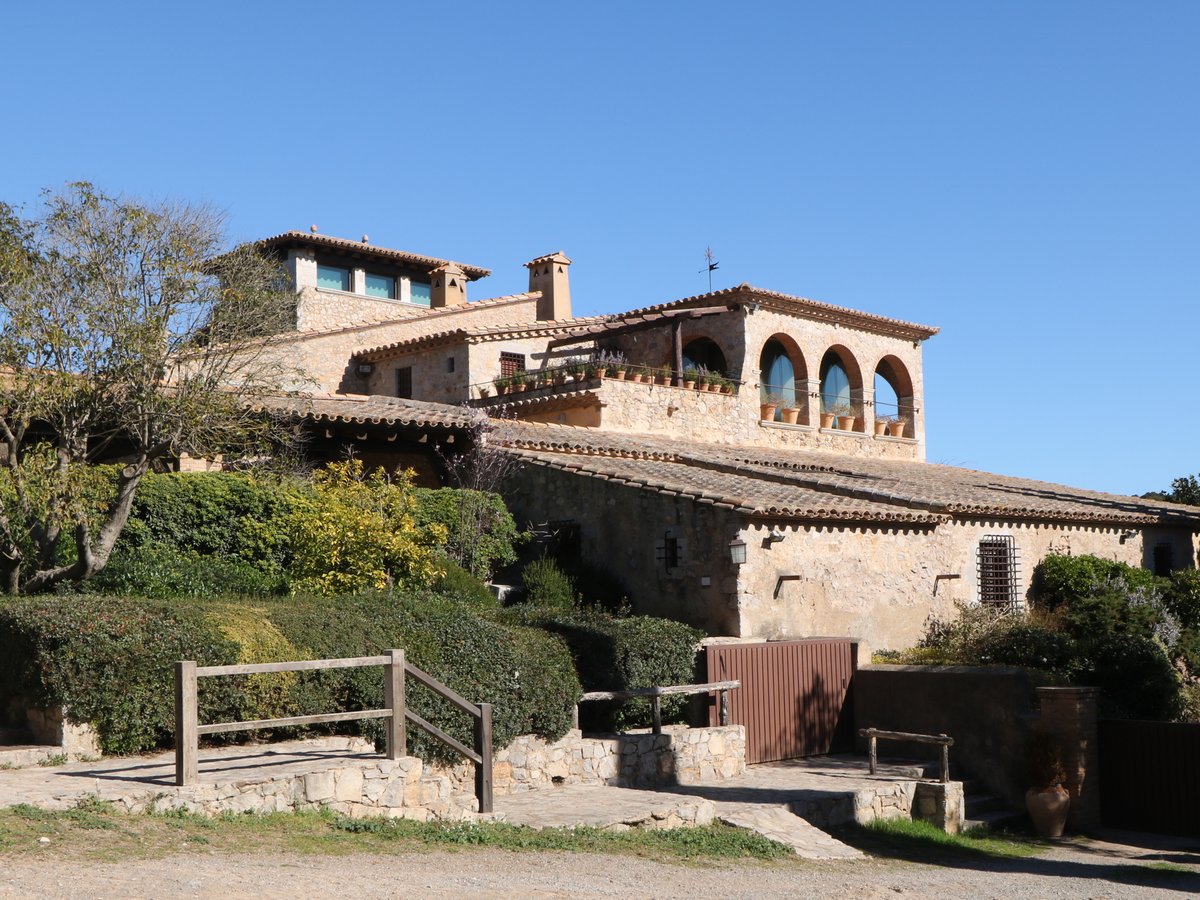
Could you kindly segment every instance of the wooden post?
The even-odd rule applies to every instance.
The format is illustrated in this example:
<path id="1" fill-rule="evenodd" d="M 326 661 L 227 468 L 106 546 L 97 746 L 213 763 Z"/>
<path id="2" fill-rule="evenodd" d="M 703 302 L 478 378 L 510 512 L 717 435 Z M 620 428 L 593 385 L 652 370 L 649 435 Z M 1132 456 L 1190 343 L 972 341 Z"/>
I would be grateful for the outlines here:
<path id="1" fill-rule="evenodd" d="M 730 693 L 728 689 L 722 689 L 719 695 L 719 724 L 727 727 L 730 723 Z"/>
<path id="2" fill-rule="evenodd" d="M 405 651 L 401 649 L 388 649 L 385 654 L 390 660 L 385 666 L 384 705 L 392 714 L 386 725 L 386 755 L 389 760 L 396 760 L 406 756 L 406 734 L 405 655 Z"/>
<path id="3" fill-rule="evenodd" d="M 198 709 L 196 661 L 177 661 L 175 669 L 175 718 L 176 784 L 182 786 L 195 784 L 198 780 Z"/>
<path id="4" fill-rule="evenodd" d="M 482 761 L 476 765 L 476 792 L 480 813 L 491 813 L 493 809 L 492 729 L 492 703 L 479 703 L 480 715 L 475 721 L 475 750 Z"/>
<path id="5" fill-rule="evenodd" d="M 873 729 L 868 731 L 869 745 L 869 770 L 871 775 L 875 775 L 877 768 L 877 738 Z"/>
<path id="6" fill-rule="evenodd" d="M 658 735 L 662 733 L 661 704 L 660 698 L 657 694 L 651 697 L 652 713 L 652 729 L 654 734 Z"/>
<path id="7" fill-rule="evenodd" d="M 941 745 L 941 779 L 942 783 L 948 783 L 950 779 L 949 764 L 949 743 L 944 741 Z M 944 733 L 939 735 L 941 738 L 948 738 Z"/>

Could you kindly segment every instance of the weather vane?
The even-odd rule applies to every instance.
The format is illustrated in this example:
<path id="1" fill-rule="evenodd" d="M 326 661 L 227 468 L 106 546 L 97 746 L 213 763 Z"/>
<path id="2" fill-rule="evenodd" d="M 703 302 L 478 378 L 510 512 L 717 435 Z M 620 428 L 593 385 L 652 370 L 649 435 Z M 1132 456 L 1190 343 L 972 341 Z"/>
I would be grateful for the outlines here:
<path id="1" fill-rule="evenodd" d="M 706 268 L 698 271 L 703 274 L 707 270 L 708 276 L 709 291 L 711 294 L 712 288 L 712 272 L 719 268 L 719 263 L 716 258 L 710 245 L 705 252 Z"/>

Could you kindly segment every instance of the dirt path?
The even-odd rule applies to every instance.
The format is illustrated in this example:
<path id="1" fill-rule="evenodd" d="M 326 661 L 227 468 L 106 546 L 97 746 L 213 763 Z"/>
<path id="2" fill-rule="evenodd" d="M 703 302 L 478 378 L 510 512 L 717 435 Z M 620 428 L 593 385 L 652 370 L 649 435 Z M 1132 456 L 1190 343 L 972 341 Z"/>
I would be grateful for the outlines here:
<path id="1" fill-rule="evenodd" d="M 146 897 L 261 898 L 349 896 L 364 898 L 407 896 L 438 897 L 781 897 L 851 897 L 868 900 L 887 897 L 1078 898 L 1183 897 L 1200 892 L 1200 875 L 1148 870 L 1147 863 L 1164 860 L 1162 856 L 1127 857 L 1058 847 L 1039 859 L 961 863 L 948 867 L 887 861 L 679 864 L 601 855 L 560 853 L 514 853 L 492 850 L 342 856 L 191 854 L 110 863 L 7 860 L 0 872 L 0 897 Z"/>

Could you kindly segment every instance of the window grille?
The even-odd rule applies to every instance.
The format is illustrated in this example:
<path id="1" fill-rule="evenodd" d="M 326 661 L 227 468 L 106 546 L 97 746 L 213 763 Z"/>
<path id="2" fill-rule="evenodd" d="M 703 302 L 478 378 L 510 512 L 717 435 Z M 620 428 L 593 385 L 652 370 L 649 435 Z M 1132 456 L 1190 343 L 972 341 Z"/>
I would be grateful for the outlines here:
<path id="1" fill-rule="evenodd" d="M 404 399 L 412 399 L 413 395 L 412 384 L 412 366 L 398 368 L 396 371 L 396 397 Z"/>
<path id="2" fill-rule="evenodd" d="M 520 354 L 507 352 L 501 352 L 500 357 L 500 373 L 502 377 L 509 377 L 519 371 L 524 371 L 526 368 L 526 358 L 524 354 Z"/>
<path id="3" fill-rule="evenodd" d="M 991 535 L 981 538 L 978 549 L 978 586 L 980 603 L 994 608 L 1014 610 L 1018 608 L 1017 589 L 1019 572 L 1016 548 L 1012 537 L 1005 535 Z"/>

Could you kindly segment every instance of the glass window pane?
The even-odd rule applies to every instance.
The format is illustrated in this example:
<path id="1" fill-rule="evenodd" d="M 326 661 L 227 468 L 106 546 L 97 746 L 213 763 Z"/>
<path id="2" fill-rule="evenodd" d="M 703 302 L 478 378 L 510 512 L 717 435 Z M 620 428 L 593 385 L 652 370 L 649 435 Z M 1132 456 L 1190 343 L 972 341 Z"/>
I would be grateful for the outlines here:
<path id="1" fill-rule="evenodd" d="M 835 406 L 844 405 L 850 405 L 850 389 L 847 373 L 840 363 L 834 362 L 828 366 L 821 383 L 821 391 L 823 408 L 827 410 Z"/>
<path id="2" fill-rule="evenodd" d="M 318 264 L 317 281 L 318 287 L 332 290 L 351 291 L 350 273 L 349 269 Z"/>
<path id="3" fill-rule="evenodd" d="M 388 276 L 367 273 L 365 277 L 365 284 L 366 294 L 370 296 L 391 299 L 395 299 L 395 278 Z"/>
<path id="4" fill-rule="evenodd" d="M 415 281 L 411 283 L 411 299 L 413 303 L 428 307 L 431 302 L 431 285 L 420 283 Z"/>

